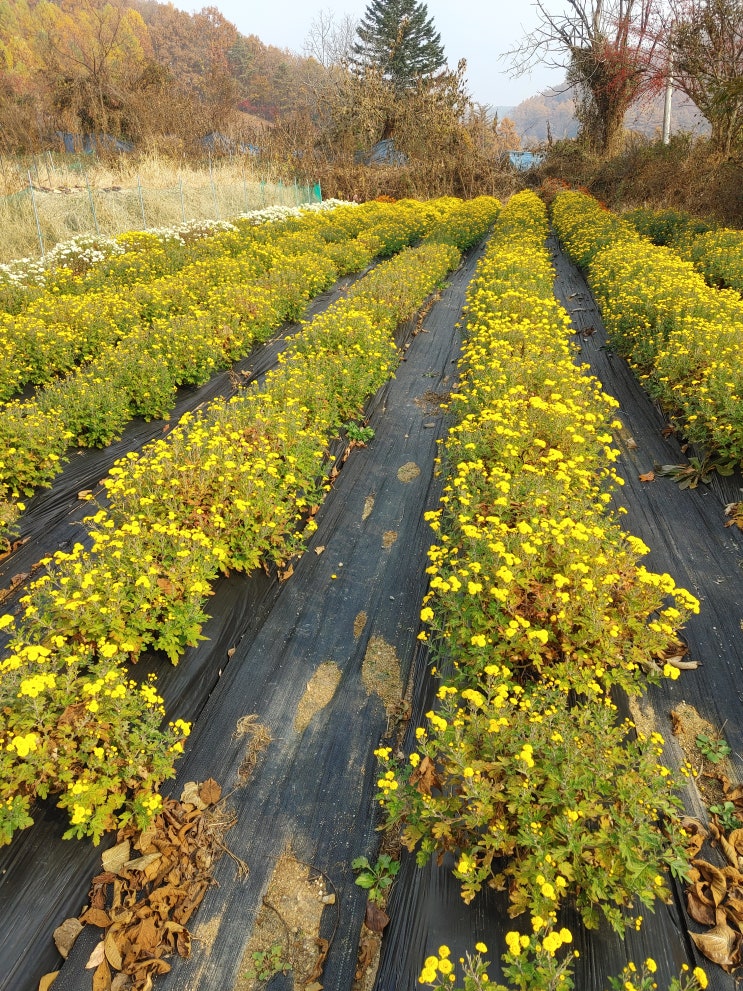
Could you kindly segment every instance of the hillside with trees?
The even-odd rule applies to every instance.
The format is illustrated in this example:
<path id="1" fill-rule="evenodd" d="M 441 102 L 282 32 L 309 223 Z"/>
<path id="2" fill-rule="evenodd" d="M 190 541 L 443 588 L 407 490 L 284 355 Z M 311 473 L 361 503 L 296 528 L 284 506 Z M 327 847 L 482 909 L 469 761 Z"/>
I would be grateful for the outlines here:
<path id="1" fill-rule="evenodd" d="M 737 153 L 743 131 L 743 2 L 733 0 L 571 0 L 558 14 L 550 0 L 537 0 L 538 25 L 510 54 L 512 72 L 517 75 L 540 63 L 563 69 L 566 89 L 533 96 L 505 115 L 475 102 L 468 91 L 466 63 L 445 45 L 425 4 L 414 0 L 371 0 L 360 21 L 319 11 L 301 54 L 264 44 L 255 34 L 244 35 L 213 6 L 190 14 L 157 0 L 0 0 L 0 150 L 9 156 L 61 147 L 61 135 L 92 136 L 97 150 L 106 152 L 106 141 L 168 155 L 202 157 L 207 139 L 214 152 L 249 152 L 276 171 L 321 181 L 326 194 L 363 197 L 376 194 L 497 192 L 514 184 L 503 171 L 504 153 L 515 148 L 577 139 L 583 152 L 604 159 L 619 154 L 631 133 L 653 140 L 661 133 L 663 94 L 669 65 L 674 65 L 673 132 L 710 133 L 710 153 L 729 157 Z M 391 167 L 382 178 L 363 164 L 379 160 L 378 142 L 390 142 L 380 161 Z"/>
<path id="2" fill-rule="evenodd" d="M 165 140 L 183 148 L 211 131 L 233 130 L 241 123 L 238 111 L 249 111 L 269 120 L 294 107 L 303 90 L 302 81 L 312 68 L 312 61 L 265 45 L 255 36 L 244 36 L 213 6 L 191 14 L 155 0 L 132 0 L 128 3 L 105 0 L 38 0 L 4 0 L 0 7 L 0 128 L 3 151 L 12 153 L 47 146 L 56 132 L 108 134 L 131 142 L 149 144 Z"/>
<path id="3" fill-rule="evenodd" d="M 106 137 L 141 149 L 188 155 L 202 151 L 204 138 L 217 132 L 222 149 L 257 148 L 273 162 L 301 163 L 314 174 L 363 161 L 377 141 L 394 137 L 398 161 L 437 163 L 456 157 L 457 163 L 445 167 L 444 186 L 473 191 L 505 150 L 518 144 L 509 123 L 496 121 L 468 95 L 464 62 L 447 69 L 443 45 L 425 5 L 411 0 L 373 0 L 359 25 L 320 12 L 301 55 L 267 45 L 254 35 L 244 35 L 213 6 L 191 14 L 155 0 L 0 0 L 0 150 L 9 155 L 60 146 L 60 135 L 95 135 L 98 150 L 105 150 Z M 342 193 L 344 184 L 329 183 Z"/>

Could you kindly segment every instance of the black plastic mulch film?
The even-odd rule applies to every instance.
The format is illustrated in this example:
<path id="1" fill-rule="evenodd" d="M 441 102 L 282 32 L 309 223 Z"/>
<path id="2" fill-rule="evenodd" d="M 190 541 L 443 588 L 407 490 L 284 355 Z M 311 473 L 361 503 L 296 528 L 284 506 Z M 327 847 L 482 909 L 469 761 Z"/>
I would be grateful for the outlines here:
<path id="1" fill-rule="evenodd" d="M 246 743 L 234 735 L 239 719 L 256 714 L 273 738 L 248 781 L 229 798 L 239 820 L 226 837 L 231 851 L 249 864 L 250 876 L 238 881 L 233 861 L 225 857 L 217 864 L 216 881 L 190 925 L 195 936 L 218 927 L 218 936 L 207 944 L 195 939 L 190 961 L 173 960 L 173 970 L 155 983 L 164 991 L 227 991 L 239 977 L 243 953 L 275 862 L 285 849 L 328 876 L 339 898 L 332 914 L 332 940 L 320 982 L 329 991 L 351 991 L 366 895 L 355 883 L 350 861 L 362 854 L 375 857 L 379 841 L 373 798 L 378 771 L 372 754 L 392 719 L 362 670 L 370 644 L 384 644 L 399 666 L 400 684 L 414 680 L 409 736 L 432 703 L 434 688 L 417 634 L 430 532 L 421 517 L 436 504 L 442 481 L 432 471 L 444 418 L 424 397 L 450 389 L 460 345 L 454 329 L 478 254 L 473 252 L 426 317 L 394 379 L 378 393 L 368 410 L 376 439 L 366 448 L 353 451 L 318 515 L 319 528 L 292 576 L 281 588 L 262 576 L 221 580 L 210 603 L 209 641 L 189 653 L 176 670 L 165 664 L 157 668 L 169 713 L 183 716 L 208 695 L 218 667 L 226 667 L 197 722 L 175 780 L 164 791 L 178 797 L 184 781 L 216 777 L 228 792 L 235 789 Z M 670 480 L 647 486 L 638 477 L 656 464 L 683 461 L 676 440 L 662 436 L 663 418 L 642 391 L 626 365 L 606 348 L 605 332 L 584 280 L 553 244 L 557 273 L 556 294 L 573 316 L 576 333 L 591 326 L 596 332 L 579 338 L 582 360 L 621 403 L 620 472 L 627 482 L 615 500 L 629 511 L 622 524 L 652 547 L 646 566 L 670 574 L 702 600 L 702 611 L 686 627 L 690 652 L 703 666 L 651 691 L 649 698 L 659 730 L 672 740 L 669 711 L 684 698 L 724 732 L 734 754 L 743 754 L 743 636 L 740 627 L 743 575 L 743 535 L 721 524 L 723 505 L 739 498 L 740 475 L 683 493 Z M 100 848 L 59 840 L 62 818 L 50 802 L 35 826 L 0 854 L 0 988 L 4 991 L 33 991 L 41 974 L 59 966 L 50 933 L 66 916 L 78 914 L 100 861 Z M 446 863 L 418 869 L 406 854 L 392 894 L 375 991 L 414 991 L 424 958 L 445 942 L 457 959 L 482 939 L 491 950 L 493 978 L 504 933 L 512 927 L 504 895 L 486 890 L 467 908 Z M 621 941 L 606 927 L 587 938 L 569 911 L 561 921 L 576 933 L 578 991 L 601 991 L 627 961 L 655 957 L 661 990 L 684 963 L 705 965 L 712 991 L 734 988 L 734 979 L 694 954 L 679 889 L 674 904 L 645 913 L 644 926 Z M 35 500 L 25 520 L 36 536 L 5 565 L 6 581 L 59 542 L 75 540 L 68 528 L 87 513 L 73 501 L 78 490 L 92 487 L 107 468 L 91 452 L 72 464 L 51 492 Z M 298 705 L 315 670 L 327 662 L 336 665 L 340 674 L 334 695 L 300 731 L 294 723 Z M 82 991 L 91 987 L 91 972 L 82 968 L 101 931 L 88 926 L 54 984 L 54 991 Z M 154 434 L 132 426 L 116 452 L 119 457 Z M 291 987 L 291 981 L 277 976 L 270 988 Z M 238 647 L 227 664 L 227 649 Z"/>

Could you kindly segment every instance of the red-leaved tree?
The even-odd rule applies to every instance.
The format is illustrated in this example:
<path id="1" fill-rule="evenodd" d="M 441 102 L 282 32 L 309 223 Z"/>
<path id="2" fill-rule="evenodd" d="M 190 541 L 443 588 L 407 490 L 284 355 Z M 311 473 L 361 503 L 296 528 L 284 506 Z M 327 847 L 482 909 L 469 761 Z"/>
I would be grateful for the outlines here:
<path id="1" fill-rule="evenodd" d="M 663 36 L 660 0 L 568 0 L 560 13 L 552 13 L 544 0 L 536 0 L 538 26 L 526 36 L 519 48 L 509 53 L 511 68 L 515 75 L 523 74 L 539 62 L 566 70 L 566 85 L 573 87 L 581 137 L 598 153 L 610 155 L 618 151 L 622 140 L 624 115 L 633 103 L 648 89 L 657 84 L 657 51 Z"/>

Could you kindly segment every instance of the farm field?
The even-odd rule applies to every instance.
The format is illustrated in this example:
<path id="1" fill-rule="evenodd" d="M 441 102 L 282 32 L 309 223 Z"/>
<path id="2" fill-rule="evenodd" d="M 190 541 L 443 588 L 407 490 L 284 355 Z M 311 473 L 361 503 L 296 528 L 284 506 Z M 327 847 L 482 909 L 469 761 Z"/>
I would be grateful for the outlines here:
<path id="1" fill-rule="evenodd" d="M 700 372 L 671 390 L 673 432 L 620 357 L 624 309 L 590 276 L 612 337 L 610 345 L 585 283 L 548 235 L 546 210 L 534 194 L 519 194 L 502 208 L 493 200 L 390 205 L 373 254 L 391 255 L 358 279 L 372 254 L 316 280 L 313 320 L 241 358 L 237 367 L 174 396 L 179 427 L 134 422 L 109 451 L 81 451 L 17 521 L 22 542 L 1 562 L 6 589 L 3 738 L 6 848 L 0 852 L 1 988 L 30 990 L 56 963 L 50 933 L 66 916 L 79 914 L 102 849 L 60 834 L 100 835 L 118 822 L 132 839 L 192 782 L 219 781 L 227 848 L 189 923 L 188 954 L 140 956 L 135 987 L 190 988 L 318 987 L 390 989 L 449 983 L 449 954 L 486 953 L 491 979 L 529 988 L 528 959 L 554 970 L 555 986 L 569 986 L 568 957 L 577 988 L 602 988 L 631 961 L 652 960 L 662 989 L 686 966 L 705 966 L 710 988 L 731 988 L 734 980 L 693 948 L 686 929 L 704 930 L 683 912 L 684 838 L 673 825 L 682 811 L 708 820 L 716 762 L 683 748 L 678 713 L 685 703 L 711 735 L 727 742 L 728 799 L 739 809 L 741 664 L 740 593 L 743 532 L 725 524 L 724 505 L 741 500 L 737 435 L 708 414 L 694 443 L 712 445 L 731 473 L 685 489 L 653 467 L 685 460 L 678 443 L 709 387 Z M 351 861 L 395 849 L 394 836 L 408 848 L 391 894 L 378 974 L 373 976 L 379 944 Z M 557 231 L 576 260 L 597 256 L 591 205 L 566 193 L 554 206 Z M 90 917 L 53 988 L 92 987 L 88 961 L 103 933 Z M 740 932 L 733 873 L 712 923 Z M 120 960 L 111 948 L 94 968 L 101 989 Z M 706 287 L 705 305 L 733 313 L 736 300 Z M 731 930 L 725 967 L 736 964 L 742 939 Z M 628 354 L 647 388 L 656 369 Z M 647 242 L 630 237 L 621 251 L 641 255 Z M 292 901 L 304 907 L 288 921 L 276 907 Z M 221 389 L 233 398 L 196 408 Z M 376 831 L 386 816 L 401 834 Z M 100 501 L 80 509 L 79 490 Z M 642 902 L 625 917 L 620 905 Z"/>

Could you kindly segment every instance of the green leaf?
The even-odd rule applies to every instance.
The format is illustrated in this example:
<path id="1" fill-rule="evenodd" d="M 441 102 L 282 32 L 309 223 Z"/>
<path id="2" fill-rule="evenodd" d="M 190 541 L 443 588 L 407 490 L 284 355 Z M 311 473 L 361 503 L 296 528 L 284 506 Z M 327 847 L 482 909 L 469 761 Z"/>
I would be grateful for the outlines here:
<path id="1" fill-rule="evenodd" d="M 363 873 L 355 880 L 355 884 L 365 889 L 371 889 L 376 884 L 376 879 L 373 874 Z"/>

